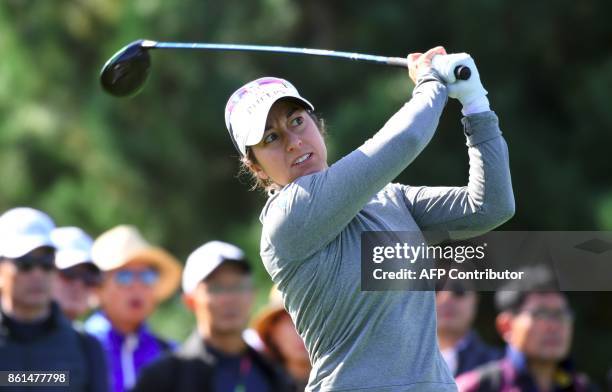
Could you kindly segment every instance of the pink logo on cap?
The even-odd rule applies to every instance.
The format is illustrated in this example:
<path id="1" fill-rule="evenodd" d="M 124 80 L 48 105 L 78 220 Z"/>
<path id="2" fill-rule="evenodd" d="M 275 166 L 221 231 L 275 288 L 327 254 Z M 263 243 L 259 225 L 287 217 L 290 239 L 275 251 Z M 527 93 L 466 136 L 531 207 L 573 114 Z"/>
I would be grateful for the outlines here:
<path id="1" fill-rule="evenodd" d="M 235 105 L 246 95 L 252 93 L 258 93 L 261 91 L 260 87 L 271 84 L 280 84 L 283 89 L 292 88 L 294 86 L 288 86 L 284 80 L 278 78 L 272 77 L 264 77 L 249 83 L 238 90 L 230 97 L 226 106 L 226 122 L 229 122 L 229 117 L 234 109 Z"/>

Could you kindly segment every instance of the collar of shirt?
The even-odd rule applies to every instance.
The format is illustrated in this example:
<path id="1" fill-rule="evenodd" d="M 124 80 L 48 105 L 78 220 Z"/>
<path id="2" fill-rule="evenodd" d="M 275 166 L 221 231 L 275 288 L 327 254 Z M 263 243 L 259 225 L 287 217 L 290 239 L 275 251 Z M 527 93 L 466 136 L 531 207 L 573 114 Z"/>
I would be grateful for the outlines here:
<path id="1" fill-rule="evenodd" d="M 107 316 L 101 311 L 93 314 L 86 322 L 86 327 L 87 331 L 105 340 L 109 340 L 114 345 L 121 345 L 125 339 L 125 335 L 121 332 L 114 328 Z M 140 341 L 143 336 L 152 335 L 146 323 L 142 323 L 138 329 L 131 335 L 135 335 Z"/>
<path id="2" fill-rule="evenodd" d="M 458 365 L 458 351 L 454 348 L 456 347 L 452 347 L 441 351 L 442 356 L 448 367 L 452 375 L 455 375 L 457 371 Z"/>
<path id="3" fill-rule="evenodd" d="M 474 338 L 474 334 L 473 331 L 470 331 L 452 347 L 441 351 L 442 356 L 450 370 L 453 375 L 457 375 L 456 374 L 459 364 L 459 353 L 466 349 L 471 343 Z"/>
<path id="4" fill-rule="evenodd" d="M 127 336 L 114 328 L 106 315 L 102 312 L 97 312 L 90 317 L 85 323 L 85 330 L 94 335 L 100 340 L 106 352 L 113 390 L 117 392 L 126 390 L 135 381 L 135 376 L 140 370 L 145 365 L 159 356 L 162 352 L 162 348 L 155 336 L 144 323 L 132 334 Z"/>
<path id="5" fill-rule="evenodd" d="M 51 302 L 50 307 L 50 311 L 48 315 L 42 319 L 29 322 L 20 321 L 13 318 L 6 314 L 0 309 L 0 333 L 11 336 L 13 338 L 20 341 L 31 341 L 39 337 L 47 334 L 61 325 L 69 323 L 65 319 L 59 307 L 55 302 Z"/>

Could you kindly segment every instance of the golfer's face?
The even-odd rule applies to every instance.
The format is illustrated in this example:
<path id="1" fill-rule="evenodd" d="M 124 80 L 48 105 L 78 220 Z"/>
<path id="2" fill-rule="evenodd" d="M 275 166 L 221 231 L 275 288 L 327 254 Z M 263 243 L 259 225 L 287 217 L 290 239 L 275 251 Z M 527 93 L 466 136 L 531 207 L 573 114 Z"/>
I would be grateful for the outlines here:
<path id="1" fill-rule="evenodd" d="M 327 169 L 327 150 L 322 136 L 316 124 L 304 108 L 289 100 L 280 100 L 273 105 L 267 117 L 266 128 L 263 138 L 257 145 L 251 147 L 257 161 L 258 176 L 263 179 L 271 179 L 274 183 L 283 186 L 302 176 L 318 172 Z"/>
<path id="2" fill-rule="evenodd" d="M 251 278 L 238 267 L 230 264 L 222 264 L 196 288 L 195 297 L 195 312 L 199 315 L 198 321 L 206 323 L 206 330 L 216 334 L 231 334 L 240 333 L 247 326 L 254 299 L 254 292 Z"/>

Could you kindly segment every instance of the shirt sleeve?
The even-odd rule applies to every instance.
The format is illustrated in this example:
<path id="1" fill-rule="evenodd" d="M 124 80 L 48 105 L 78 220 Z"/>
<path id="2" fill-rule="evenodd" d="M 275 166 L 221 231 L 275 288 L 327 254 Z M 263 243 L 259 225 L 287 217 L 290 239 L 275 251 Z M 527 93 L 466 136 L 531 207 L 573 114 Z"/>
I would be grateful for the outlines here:
<path id="1" fill-rule="evenodd" d="M 434 73 L 429 73 L 419 80 L 413 92 L 413 97 L 370 139 L 357 149 L 341 159 L 324 171 L 299 178 L 281 190 L 268 205 L 264 211 L 263 237 L 274 246 L 274 254 L 289 257 L 294 260 L 308 257 L 336 237 L 374 195 L 392 180 L 414 160 L 430 141 L 435 131 L 447 99 L 447 88 Z"/>
<path id="2" fill-rule="evenodd" d="M 469 174 L 468 185 L 461 187 L 418 187 L 404 186 L 404 196 L 410 212 L 421 229 L 446 233 L 450 239 L 460 239 L 474 236 L 491 230 L 509 219 L 514 213 L 514 200 L 509 165 L 508 148 L 499 128 L 497 116 L 492 112 L 485 112 L 466 117 L 462 120 L 467 141 L 469 160 Z"/>

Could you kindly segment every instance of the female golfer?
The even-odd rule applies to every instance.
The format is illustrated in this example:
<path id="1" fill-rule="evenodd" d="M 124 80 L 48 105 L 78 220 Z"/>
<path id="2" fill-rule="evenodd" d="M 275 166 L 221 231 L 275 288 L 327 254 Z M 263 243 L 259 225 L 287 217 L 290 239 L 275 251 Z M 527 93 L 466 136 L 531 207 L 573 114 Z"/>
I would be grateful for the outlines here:
<path id="1" fill-rule="evenodd" d="M 329 167 L 322 127 L 312 112 L 314 108 L 289 82 L 276 78 L 262 78 L 251 82 L 236 91 L 228 100 L 225 116 L 230 135 L 246 166 L 270 194 L 260 218 L 263 224 L 260 253 L 265 267 L 281 292 L 284 303 L 307 347 L 312 365 L 307 391 L 456 391 L 455 383 L 442 358 L 436 342 L 435 293 L 431 291 L 389 291 L 361 292 L 360 287 L 360 239 L 363 231 L 403 231 L 420 232 L 424 230 L 486 232 L 508 220 L 515 211 L 510 178 L 507 147 L 499 129 L 496 115 L 491 111 L 475 65 L 468 55 L 447 55 L 441 46 L 422 54 L 416 52 L 408 56 L 410 76 L 415 83 L 412 97 L 371 139 Z M 470 166 L 468 185 L 463 187 L 417 187 L 390 183 L 426 146 L 434 134 L 442 111 L 449 95 L 462 102 Z M 470 66 L 473 75 L 466 81 L 456 81 L 449 70 L 459 63 Z"/>

